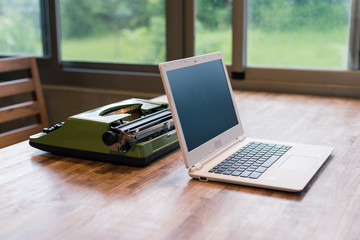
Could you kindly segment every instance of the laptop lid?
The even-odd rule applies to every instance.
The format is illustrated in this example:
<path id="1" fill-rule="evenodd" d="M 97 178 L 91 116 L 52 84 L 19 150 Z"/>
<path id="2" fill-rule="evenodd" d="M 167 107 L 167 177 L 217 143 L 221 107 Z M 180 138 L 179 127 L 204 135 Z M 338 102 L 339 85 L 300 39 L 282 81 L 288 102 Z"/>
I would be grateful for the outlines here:
<path id="1" fill-rule="evenodd" d="M 206 159 L 221 149 L 241 137 L 244 133 L 232 91 L 230 81 L 226 70 L 226 66 L 221 53 L 217 52 L 209 54 L 172 61 L 159 64 L 159 68 L 172 113 L 186 167 L 189 168 L 197 163 Z"/>

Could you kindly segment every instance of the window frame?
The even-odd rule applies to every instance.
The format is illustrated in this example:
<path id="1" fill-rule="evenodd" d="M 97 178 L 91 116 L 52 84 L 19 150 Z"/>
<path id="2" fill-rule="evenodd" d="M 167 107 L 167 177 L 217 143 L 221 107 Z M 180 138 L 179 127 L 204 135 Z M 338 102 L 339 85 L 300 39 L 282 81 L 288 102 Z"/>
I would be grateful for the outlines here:
<path id="1" fill-rule="evenodd" d="M 160 76 L 157 65 L 135 64 L 125 64 L 97 62 L 64 61 L 61 59 L 60 38 L 60 27 L 59 0 L 40 0 L 43 14 L 44 24 L 43 39 L 48 40 L 43 42 L 48 54 L 37 58 L 40 73 L 45 89 L 51 85 L 63 85 L 82 88 L 111 89 L 120 89 L 123 91 L 141 92 L 145 94 L 155 95 L 162 94 L 163 88 L 161 81 L 159 81 Z M 177 25 L 179 25 L 179 11 L 174 7 L 168 7 L 170 0 L 166 0 L 167 42 L 167 49 L 173 49 L 177 42 L 168 40 L 168 20 Z M 167 50 L 167 58 L 180 58 L 179 54 Z M 171 37 L 177 39 L 181 32 L 176 35 Z M 176 0 L 179 6 L 183 1 Z M 169 11 L 174 13 L 169 15 Z M 182 42 L 177 44 L 183 44 Z"/>
<path id="2" fill-rule="evenodd" d="M 349 45 L 348 66 L 348 70 L 360 70 L 360 60 L 359 62 L 360 54 L 360 2 L 356 0 L 352 0 L 351 7 L 350 19 L 349 38 Z"/>
<path id="3" fill-rule="evenodd" d="M 233 88 L 243 90 L 267 91 L 278 92 L 355 97 L 360 97 L 360 89 L 359 54 L 355 53 L 359 46 L 360 21 L 358 17 L 352 17 L 350 36 L 352 40 L 350 48 L 354 53 L 351 58 L 353 63 L 357 64 L 358 68 L 354 67 L 349 71 L 296 69 L 288 68 L 250 67 L 246 65 L 246 37 L 247 15 L 247 0 L 233 0 L 233 31 L 232 64 L 228 66 Z M 105 63 L 91 62 L 61 61 L 60 48 L 59 0 L 39 0 L 41 8 L 42 29 L 44 50 L 44 56 L 37 58 L 42 81 L 45 87 L 52 85 L 62 85 L 83 88 L 110 89 L 118 89 L 130 92 L 142 93 L 155 96 L 164 92 L 157 65 Z M 166 60 L 172 60 L 180 58 L 193 56 L 195 52 L 195 21 L 196 15 L 195 0 L 165 0 L 166 32 Z M 352 16 L 360 16 L 360 2 L 353 0 Z"/>
<path id="4" fill-rule="evenodd" d="M 263 67 L 250 67 L 246 65 L 246 36 L 247 14 L 247 0 L 234 0 L 233 4 L 233 34 L 234 44 L 238 41 L 240 48 L 233 45 L 233 64 L 230 68 L 232 73 L 239 73 L 241 70 L 243 78 L 232 78 L 232 86 L 237 89 L 263 91 L 270 91 L 290 93 L 295 93 L 324 95 L 354 97 L 360 97 L 360 74 L 359 69 L 341 70 L 327 70 L 317 69 L 317 70 L 289 68 Z M 352 15 L 351 19 L 356 19 L 351 22 L 351 30 L 350 37 L 355 45 L 350 47 L 350 51 L 353 51 L 355 56 L 354 59 L 359 59 L 359 54 L 356 54 L 356 49 L 359 49 L 359 40 L 360 24 L 354 25 L 360 21 L 358 16 L 360 12 L 360 5 L 357 0 L 352 0 L 353 6 L 357 6 L 352 11 Z"/>

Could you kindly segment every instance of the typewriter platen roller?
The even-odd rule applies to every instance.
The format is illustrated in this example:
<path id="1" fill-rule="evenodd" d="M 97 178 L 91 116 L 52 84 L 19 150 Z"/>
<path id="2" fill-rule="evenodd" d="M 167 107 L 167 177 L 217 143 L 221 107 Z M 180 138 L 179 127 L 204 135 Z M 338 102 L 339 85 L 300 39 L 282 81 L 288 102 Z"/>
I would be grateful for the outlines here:
<path id="1" fill-rule="evenodd" d="M 69 117 L 65 122 L 55 125 L 49 128 L 45 128 L 43 132 L 31 136 L 29 140 L 30 145 L 36 148 L 56 154 L 68 156 L 115 163 L 137 166 L 143 166 L 155 159 L 179 146 L 177 137 L 170 111 L 167 104 L 149 100 L 137 99 L 129 99 L 124 101 L 118 102 Z"/>

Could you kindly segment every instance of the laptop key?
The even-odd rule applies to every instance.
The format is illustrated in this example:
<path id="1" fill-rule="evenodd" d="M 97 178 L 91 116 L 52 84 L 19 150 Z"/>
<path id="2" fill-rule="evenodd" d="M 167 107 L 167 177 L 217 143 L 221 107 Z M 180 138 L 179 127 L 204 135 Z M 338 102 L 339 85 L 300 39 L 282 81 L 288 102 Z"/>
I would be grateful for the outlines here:
<path id="1" fill-rule="evenodd" d="M 248 177 L 251 178 L 255 179 L 259 178 L 262 173 L 258 172 L 254 172 Z"/>
<path id="2" fill-rule="evenodd" d="M 262 164 L 263 167 L 270 167 L 274 162 L 280 158 L 280 156 L 273 156 L 271 157 Z"/>
<path id="3" fill-rule="evenodd" d="M 230 175 L 234 176 L 238 176 L 243 172 L 239 171 L 235 171 Z"/>
<path id="4" fill-rule="evenodd" d="M 239 176 L 243 177 L 247 177 L 253 172 L 251 171 L 245 171 Z"/>
<path id="5" fill-rule="evenodd" d="M 269 168 L 265 167 L 259 167 L 255 170 L 255 172 L 259 172 L 262 173 L 264 172 Z"/>

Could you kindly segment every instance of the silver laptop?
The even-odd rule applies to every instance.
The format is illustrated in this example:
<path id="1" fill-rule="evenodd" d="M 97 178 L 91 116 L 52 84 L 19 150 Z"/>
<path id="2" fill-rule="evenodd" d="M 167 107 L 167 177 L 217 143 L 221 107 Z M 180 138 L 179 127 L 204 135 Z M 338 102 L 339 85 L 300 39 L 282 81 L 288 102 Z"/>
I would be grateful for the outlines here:
<path id="1" fill-rule="evenodd" d="M 225 65 L 221 52 L 172 61 L 159 64 L 160 71 L 173 117 L 179 140 L 184 161 L 191 177 L 204 181 L 216 181 L 289 191 L 295 192 L 303 190 L 307 184 L 333 151 L 334 147 L 318 146 L 249 138 L 245 136 Z"/>

